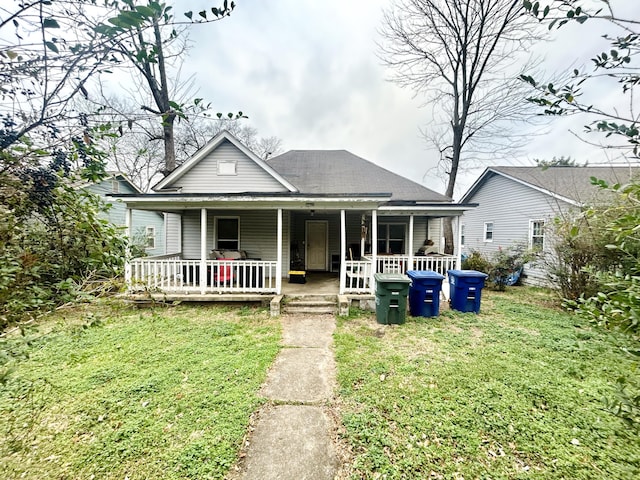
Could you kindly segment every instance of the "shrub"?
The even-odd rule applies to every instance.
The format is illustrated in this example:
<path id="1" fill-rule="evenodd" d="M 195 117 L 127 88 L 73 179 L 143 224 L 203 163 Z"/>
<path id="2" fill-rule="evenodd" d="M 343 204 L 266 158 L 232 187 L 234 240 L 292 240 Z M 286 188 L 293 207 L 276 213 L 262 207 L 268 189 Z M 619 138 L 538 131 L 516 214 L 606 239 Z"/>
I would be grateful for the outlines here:
<path id="1" fill-rule="evenodd" d="M 535 258 L 535 253 L 527 250 L 525 246 L 521 244 L 515 244 L 505 249 L 499 248 L 492 258 L 492 267 L 489 273 L 489 281 L 495 285 L 496 289 L 500 291 L 505 290 L 511 276 L 522 270 L 523 266 Z"/>
<path id="2" fill-rule="evenodd" d="M 105 205 L 98 196 L 73 188 L 71 182 L 79 175 L 84 180 L 98 180 L 104 173 L 104 167 L 97 152 L 82 142 L 72 142 L 67 151 L 57 151 L 48 156 L 43 152 L 33 158 L 12 162 L 12 154 L 9 150 L 2 153 L 0 175 L 0 330 L 40 311 L 75 300 L 90 291 L 102 286 L 101 281 L 117 277 L 124 262 L 125 241 L 120 230 L 104 218 Z M 72 174 L 71 159 L 82 160 L 76 175 Z"/>
<path id="3" fill-rule="evenodd" d="M 487 259 L 481 252 L 473 250 L 462 262 L 462 268 L 472 270 L 480 271 L 489 275 L 488 282 L 501 292 L 505 290 L 509 279 L 512 275 L 522 269 L 524 265 L 535 258 L 535 253 L 527 250 L 522 244 L 516 244 L 504 249 L 501 248 L 492 255 L 491 259 Z"/>
<path id="4" fill-rule="evenodd" d="M 489 273 L 492 267 L 491 262 L 480 252 L 474 249 L 467 257 L 462 260 L 462 268 L 468 270 L 474 270 L 479 271 L 485 273 Z"/>

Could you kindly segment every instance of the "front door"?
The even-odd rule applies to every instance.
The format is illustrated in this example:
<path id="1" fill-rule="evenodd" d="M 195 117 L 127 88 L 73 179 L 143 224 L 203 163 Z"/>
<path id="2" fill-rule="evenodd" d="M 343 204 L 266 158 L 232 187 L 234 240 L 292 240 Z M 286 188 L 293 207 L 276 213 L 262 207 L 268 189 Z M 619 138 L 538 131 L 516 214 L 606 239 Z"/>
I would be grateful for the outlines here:
<path id="1" fill-rule="evenodd" d="M 328 222 L 321 220 L 308 220 L 306 223 L 306 270 L 320 270 L 327 271 L 328 247 Z"/>

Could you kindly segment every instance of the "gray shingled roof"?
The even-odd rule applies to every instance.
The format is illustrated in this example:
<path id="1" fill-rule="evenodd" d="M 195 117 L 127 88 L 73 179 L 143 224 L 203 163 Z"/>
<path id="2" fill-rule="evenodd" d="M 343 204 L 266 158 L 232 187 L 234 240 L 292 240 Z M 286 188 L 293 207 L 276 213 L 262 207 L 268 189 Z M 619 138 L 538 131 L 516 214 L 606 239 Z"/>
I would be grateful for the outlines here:
<path id="1" fill-rule="evenodd" d="M 629 182 L 632 176 L 640 176 L 640 167 L 586 166 L 588 167 L 552 167 L 544 170 L 539 167 L 490 167 L 491 170 L 504 174 L 555 194 L 569 199 L 579 203 L 595 200 L 603 192 L 600 188 L 591 184 L 590 178 L 595 177 L 606 181 L 611 185 L 618 183 L 623 184 Z"/>
<path id="2" fill-rule="evenodd" d="M 451 202 L 450 198 L 429 189 L 419 184 L 376 165 L 345 150 L 293 150 L 268 160 L 268 164 L 287 180 L 298 188 L 302 194 L 343 194 L 347 195 L 370 194 L 391 194 L 391 201 L 403 202 L 408 201 L 431 202 Z"/>

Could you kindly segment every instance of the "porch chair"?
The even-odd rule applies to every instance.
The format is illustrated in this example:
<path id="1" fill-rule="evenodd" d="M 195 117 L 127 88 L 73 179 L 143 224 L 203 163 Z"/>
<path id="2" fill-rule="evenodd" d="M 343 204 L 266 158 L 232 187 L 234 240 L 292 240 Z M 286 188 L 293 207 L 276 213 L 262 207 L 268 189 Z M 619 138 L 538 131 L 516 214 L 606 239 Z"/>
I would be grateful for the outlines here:
<path id="1" fill-rule="evenodd" d="M 228 264 L 226 264 L 215 267 L 214 278 L 215 286 L 232 286 L 234 278 L 232 265 Z M 229 262 L 229 260 L 225 258 L 224 262 Z M 221 258 L 217 260 L 223 261 Z"/>

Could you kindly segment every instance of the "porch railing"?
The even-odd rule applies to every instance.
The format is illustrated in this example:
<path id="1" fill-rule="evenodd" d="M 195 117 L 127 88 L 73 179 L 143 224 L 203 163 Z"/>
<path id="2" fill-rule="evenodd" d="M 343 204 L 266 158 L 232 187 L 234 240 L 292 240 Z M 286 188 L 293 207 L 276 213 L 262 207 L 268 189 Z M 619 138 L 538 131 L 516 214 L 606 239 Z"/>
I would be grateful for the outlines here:
<path id="1" fill-rule="evenodd" d="M 271 293 L 276 292 L 276 262 L 251 260 L 207 260 L 205 268 L 206 273 L 201 282 L 201 260 L 182 260 L 179 255 L 173 255 L 168 258 L 150 257 L 131 260 L 131 290 L 141 290 L 160 291 L 166 293 L 201 293 L 204 289 L 204 293 Z"/>
<path id="2" fill-rule="evenodd" d="M 371 293 L 372 261 L 364 261 L 345 261 L 345 269 L 346 273 L 345 278 L 345 293 Z"/>
<path id="3" fill-rule="evenodd" d="M 447 271 L 458 268 L 457 261 L 457 257 L 455 256 L 425 255 L 427 256 L 419 256 L 413 257 L 413 270 L 425 270 L 434 271 L 442 275 L 447 276 Z"/>
<path id="4" fill-rule="evenodd" d="M 457 257 L 448 255 L 438 255 L 414 256 L 410 269 L 409 266 L 409 256 L 405 255 L 382 255 L 377 257 L 377 265 L 376 272 L 383 273 L 400 273 L 404 274 L 408 270 L 426 270 L 435 271 L 446 276 L 448 270 L 456 268 L 457 262 Z M 372 261 L 371 257 L 363 257 L 364 260 Z"/>

